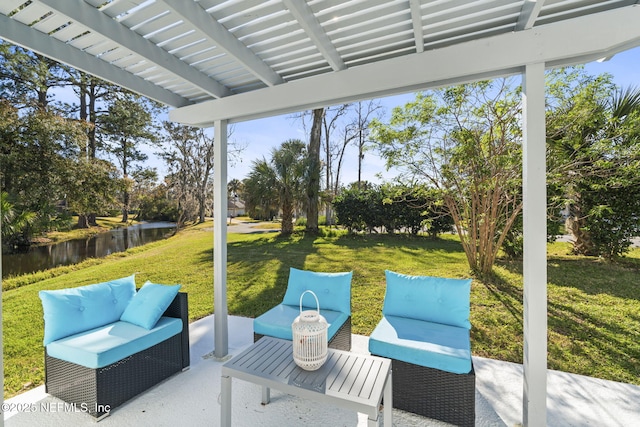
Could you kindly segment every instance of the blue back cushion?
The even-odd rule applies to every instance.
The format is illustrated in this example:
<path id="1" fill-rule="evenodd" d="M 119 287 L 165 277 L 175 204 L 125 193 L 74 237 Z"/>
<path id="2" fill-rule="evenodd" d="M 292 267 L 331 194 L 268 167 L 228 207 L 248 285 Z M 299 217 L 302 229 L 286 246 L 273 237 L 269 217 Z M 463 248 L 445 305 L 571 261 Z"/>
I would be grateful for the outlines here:
<path id="1" fill-rule="evenodd" d="M 311 290 L 316 294 L 321 309 L 337 311 L 350 315 L 351 313 L 351 286 L 352 272 L 329 273 L 315 272 L 290 268 L 290 272 L 287 290 L 283 300 L 283 304 L 299 307 L 301 294 L 306 290 Z M 316 302 L 311 294 L 305 294 L 303 301 L 303 307 L 316 309 Z"/>
<path id="2" fill-rule="evenodd" d="M 73 288 L 39 292 L 39 296 L 42 302 L 44 317 L 44 346 L 51 342 L 77 333 L 105 325 L 118 320 L 129 303 L 135 293 L 135 277 L 133 275 L 113 281 Z"/>
<path id="3" fill-rule="evenodd" d="M 147 281 L 139 291 L 133 297 L 121 316 L 119 320 L 125 321 L 149 330 L 154 327 L 162 315 L 174 299 L 182 285 L 167 285 L 155 284 Z"/>
<path id="4" fill-rule="evenodd" d="M 386 293 L 383 308 L 383 315 L 390 315 L 427 321 L 470 329 L 471 325 L 469 320 L 470 310 L 470 299 L 471 279 L 457 279 L 423 276 L 410 276 L 389 271 L 385 271 L 386 279 Z"/>

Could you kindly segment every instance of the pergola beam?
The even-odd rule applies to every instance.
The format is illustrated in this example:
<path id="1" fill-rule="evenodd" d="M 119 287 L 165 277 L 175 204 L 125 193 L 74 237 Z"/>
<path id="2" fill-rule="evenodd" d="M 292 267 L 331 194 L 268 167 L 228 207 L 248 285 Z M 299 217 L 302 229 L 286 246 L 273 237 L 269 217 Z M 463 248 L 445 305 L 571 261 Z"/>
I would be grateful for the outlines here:
<path id="1" fill-rule="evenodd" d="M 94 56 L 29 27 L 0 13 L 0 38 L 44 56 L 51 57 L 60 62 L 106 81 L 117 85 L 154 100 L 173 107 L 182 107 L 192 104 L 191 101 L 168 90 L 162 88 L 146 80 L 120 68 L 114 66 Z"/>
<path id="2" fill-rule="evenodd" d="M 346 70 L 346 66 L 342 58 L 329 38 L 326 34 L 321 25 L 306 2 L 307 1 L 289 0 L 283 0 L 284 5 L 286 6 L 315 45 L 334 71 Z"/>
<path id="3" fill-rule="evenodd" d="M 588 16 L 546 25 L 529 30 L 504 34 L 360 66 L 347 69 L 337 73 L 328 73 L 294 81 L 281 85 L 236 95 L 227 99 L 213 100 L 169 112 L 170 120 L 196 126 L 208 126 L 218 119 L 228 119 L 230 123 L 290 113 L 332 105 L 463 83 L 477 80 L 518 74 L 522 73 L 526 64 L 542 62 L 549 68 L 596 60 L 640 44 L 640 8 L 634 7 L 603 12 L 597 16 Z M 572 43 L 557 43 L 571 33 Z"/>
<path id="4" fill-rule="evenodd" d="M 152 42 L 132 31 L 127 27 L 81 0 L 37 0 L 56 12 L 67 16 L 71 20 L 90 28 L 92 32 L 99 34 L 142 57 L 161 68 L 189 82 L 214 97 L 219 98 L 231 95 L 231 91 L 226 87 L 185 63 Z"/>
<path id="5" fill-rule="evenodd" d="M 211 41 L 220 49 L 232 57 L 246 68 L 251 73 L 269 86 L 285 83 L 281 76 L 277 73 L 241 42 L 222 25 L 210 15 L 196 2 L 180 0 L 161 0 L 165 5 L 171 9 L 171 13 L 181 17 L 183 20 L 191 22 L 203 36 L 207 38 Z"/>

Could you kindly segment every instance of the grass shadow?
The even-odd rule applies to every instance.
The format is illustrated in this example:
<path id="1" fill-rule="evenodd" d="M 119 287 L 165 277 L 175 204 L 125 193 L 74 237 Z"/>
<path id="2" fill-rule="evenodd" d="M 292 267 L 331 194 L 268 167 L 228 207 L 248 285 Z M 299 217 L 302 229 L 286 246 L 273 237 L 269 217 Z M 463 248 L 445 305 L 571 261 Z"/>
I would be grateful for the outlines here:
<path id="1" fill-rule="evenodd" d="M 627 263 L 608 262 L 598 258 L 571 256 L 563 257 L 549 256 L 547 263 L 547 282 L 559 287 L 574 288 L 590 295 L 608 294 L 613 297 L 619 298 L 640 300 L 640 271 L 635 266 L 635 262 Z M 515 274 L 522 275 L 523 271 L 522 261 L 499 260 L 496 264 Z"/>
<path id="2" fill-rule="evenodd" d="M 493 274 L 474 280 L 472 285 L 471 300 L 471 321 L 472 325 L 471 334 L 472 351 L 474 355 L 499 359 L 516 363 L 522 363 L 523 332 L 523 310 L 521 281 L 512 279 L 508 272 L 497 270 Z"/>
<path id="3" fill-rule="evenodd" d="M 608 366 L 610 373 L 614 375 L 617 381 L 635 383 L 640 375 L 640 334 L 638 330 L 640 318 L 621 315 L 628 321 L 620 322 L 617 316 L 607 316 L 602 313 L 617 309 L 613 305 L 609 307 L 591 304 L 578 304 L 574 301 L 558 301 L 552 298 L 548 304 L 548 329 L 550 338 L 548 346 L 549 358 L 549 368 L 586 375 L 598 376 L 603 366 Z"/>
<path id="4" fill-rule="evenodd" d="M 462 250 L 462 246 L 459 241 L 447 238 L 433 238 L 422 235 L 398 234 L 347 234 L 341 235 L 335 238 L 334 243 L 341 246 L 354 249 L 366 247 L 373 247 L 383 245 L 388 248 L 393 249 L 399 249 L 403 251 L 408 251 L 414 249 L 419 249 L 423 251 L 436 251 L 440 253 L 454 253 L 459 254 Z"/>
<path id="5" fill-rule="evenodd" d="M 278 234 L 248 239 L 240 238 L 229 241 L 227 245 L 228 271 L 227 291 L 230 313 L 251 317 L 255 317 L 265 312 L 280 302 L 286 292 L 290 268 L 306 269 L 306 259 L 317 252 L 317 248 L 314 244 L 316 237 L 297 234 L 286 236 Z"/>
<path id="6" fill-rule="evenodd" d="M 504 308 L 509 312 L 515 322 L 520 324 L 522 327 L 523 319 L 523 308 L 522 304 L 523 298 L 523 290 L 521 286 L 517 286 L 511 281 L 504 277 L 498 272 L 493 272 L 492 274 L 484 277 L 482 281 L 480 281 L 495 300 L 499 301 Z"/>
<path id="7" fill-rule="evenodd" d="M 463 268 L 464 255 L 458 242 L 442 239 L 432 239 L 420 236 L 382 235 L 320 235 L 297 232 L 290 236 L 245 234 L 229 235 L 227 247 L 228 260 L 227 284 L 228 309 L 230 314 L 252 317 L 256 317 L 282 301 L 287 285 L 290 267 L 314 271 L 334 272 L 353 271 L 352 290 L 352 317 L 354 332 L 368 334 L 381 316 L 381 310 L 385 292 L 385 269 L 401 272 L 399 273 L 430 275 L 449 277 L 469 277 L 467 268 Z M 211 262 L 212 255 L 211 249 L 199 253 L 201 263 Z"/>
<path id="8" fill-rule="evenodd" d="M 596 258 L 550 255 L 547 262 L 548 358 L 549 368 L 599 377 L 606 371 L 606 378 L 635 384 L 640 374 L 640 319 L 637 309 L 639 299 L 640 281 L 637 269 L 626 264 L 607 262 Z M 522 277 L 522 262 L 500 260 L 499 265 L 511 274 Z M 501 286 L 500 292 L 510 292 Z"/>

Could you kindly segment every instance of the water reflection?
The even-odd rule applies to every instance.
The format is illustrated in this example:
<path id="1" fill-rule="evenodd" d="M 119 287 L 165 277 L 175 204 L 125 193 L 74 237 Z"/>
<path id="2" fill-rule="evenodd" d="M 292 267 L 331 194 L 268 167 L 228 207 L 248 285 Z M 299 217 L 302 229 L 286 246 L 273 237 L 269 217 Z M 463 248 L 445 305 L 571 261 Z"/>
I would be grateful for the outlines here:
<path id="1" fill-rule="evenodd" d="M 98 234 L 86 239 L 77 239 L 50 245 L 30 248 L 28 252 L 23 253 L 2 255 L 2 276 L 7 277 L 13 275 L 19 275 L 52 268 L 57 266 L 74 264 L 82 261 L 87 258 L 94 258 L 103 257 L 112 253 L 121 252 L 134 247 L 166 238 L 173 234 L 175 230 L 175 224 L 167 222 L 153 222 L 134 225 L 126 228 L 121 228 Z"/>

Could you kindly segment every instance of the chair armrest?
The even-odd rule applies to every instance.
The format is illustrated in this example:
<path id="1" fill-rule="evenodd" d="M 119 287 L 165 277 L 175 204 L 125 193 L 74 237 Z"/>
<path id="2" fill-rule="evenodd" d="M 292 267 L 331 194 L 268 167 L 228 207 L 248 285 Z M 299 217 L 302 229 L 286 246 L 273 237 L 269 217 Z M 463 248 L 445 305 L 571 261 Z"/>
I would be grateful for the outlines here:
<path id="1" fill-rule="evenodd" d="M 182 292 L 178 292 L 178 293 L 172 302 L 168 307 L 162 315 L 168 317 L 182 318 L 188 325 L 188 298 L 187 293 Z"/>
<path id="2" fill-rule="evenodd" d="M 184 369 L 190 366 L 189 332 L 188 298 L 187 293 L 179 292 L 166 310 L 163 315 L 167 317 L 181 318 L 183 323 L 182 338 L 182 368 Z"/>

